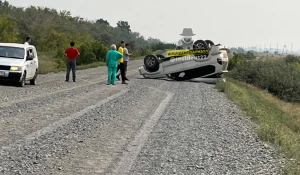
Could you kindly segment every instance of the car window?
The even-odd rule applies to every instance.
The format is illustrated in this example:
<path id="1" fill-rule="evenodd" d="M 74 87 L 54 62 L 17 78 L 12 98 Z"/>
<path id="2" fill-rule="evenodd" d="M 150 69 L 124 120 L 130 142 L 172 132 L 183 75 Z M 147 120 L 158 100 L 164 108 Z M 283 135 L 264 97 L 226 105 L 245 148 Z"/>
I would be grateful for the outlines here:
<path id="1" fill-rule="evenodd" d="M 25 54 L 24 50 L 25 49 L 16 47 L 4 46 L 0 46 L 0 57 L 7 58 L 19 59 L 23 59 Z"/>

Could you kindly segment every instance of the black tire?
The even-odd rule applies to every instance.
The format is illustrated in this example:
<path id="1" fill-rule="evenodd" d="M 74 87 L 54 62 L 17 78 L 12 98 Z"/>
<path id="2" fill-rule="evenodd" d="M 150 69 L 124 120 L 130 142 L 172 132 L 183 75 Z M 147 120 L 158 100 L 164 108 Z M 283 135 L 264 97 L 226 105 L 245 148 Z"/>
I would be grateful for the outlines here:
<path id="1" fill-rule="evenodd" d="M 196 41 L 195 41 L 193 45 L 193 49 L 204 49 L 208 48 L 208 46 L 206 42 L 202 40 L 198 40 Z"/>
<path id="2" fill-rule="evenodd" d="M 215 43 L 210 40 L 205 40 L 206 44 L 207 42 L 208 47 L 210 47 L 214 45 L 214 44 Z"/>
<path id="3" fill-rule="evenodd" d="M 155 56 L 157 55 L 147 55 L 144 59 L 144 64 L 147 70 L 151 72 L 154 72 L 158 70 L 159 68 L 159 62 L 157 57 Z"/>
<path id="4" fill-rule="evenodd" d="M 38 70 L 36 70 L 34 77 L 34 78 L 30 80 L 30 85 L 36 85 L 36 81 L 38 73 Z"/>
<path id="5" fill-rule="evenodd" d="M 24 72 L 21 82 L 17 82 L 17 86 L 20 87 L 24 87 L 25 86 L 26 78 L 26 72 Z"/>

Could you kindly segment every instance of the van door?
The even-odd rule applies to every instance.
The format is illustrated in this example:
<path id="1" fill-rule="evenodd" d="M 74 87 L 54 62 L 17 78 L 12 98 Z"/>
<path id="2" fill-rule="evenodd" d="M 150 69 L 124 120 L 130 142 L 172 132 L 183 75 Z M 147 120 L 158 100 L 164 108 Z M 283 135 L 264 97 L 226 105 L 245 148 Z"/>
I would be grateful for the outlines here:
<path id="1" fill-rule="evenodd" d="M 27 74 L 26 78 L 30 78 L 30 79 L 32 78 L 34 73 L 33 70 L 34 69 L 33 60 L 27 60 L 27 59 L 29 56 L 33 56 L 33 52 L 31 48 L 29 48 L 26 50 L 26 66 Z"/>

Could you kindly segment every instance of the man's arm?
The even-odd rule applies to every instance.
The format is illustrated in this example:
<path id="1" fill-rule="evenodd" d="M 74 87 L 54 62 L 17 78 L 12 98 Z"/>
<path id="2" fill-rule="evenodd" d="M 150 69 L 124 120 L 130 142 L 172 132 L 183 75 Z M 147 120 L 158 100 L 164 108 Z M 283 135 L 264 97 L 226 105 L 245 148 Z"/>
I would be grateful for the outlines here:
<path id="1" fill-rule="evenodd" d="M 123 56 L 124 55 L 119 52 L 116 52 L 117 56 L 117 59 L 121 59 Z"/>
<path id="2" fill-rule="evenodd" d="M 64 54 L 67 58 L 67 50 L 65 50 Z"/>
<path id="3" fill-rule="evenodd" d="M 107 52 L 106 56 L 106 60 L 105 61 L 107 66 L 108 66 L 109 58 L 109 54 Z"/>

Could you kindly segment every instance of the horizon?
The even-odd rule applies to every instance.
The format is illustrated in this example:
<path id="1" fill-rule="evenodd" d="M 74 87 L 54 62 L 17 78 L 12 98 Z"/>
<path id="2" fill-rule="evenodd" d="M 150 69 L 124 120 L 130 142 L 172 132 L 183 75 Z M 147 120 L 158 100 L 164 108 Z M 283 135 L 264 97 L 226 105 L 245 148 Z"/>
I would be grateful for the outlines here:
<path id="1" fill-rule="evenodd" d="M 151 2 L 145 2 L 134 0 L 129 0 L 123 3 L 123 1 L 115 0 L 113 8 L 115 11 L 111 11 L 112 4 L 108 2 L 99 2 L 91 1 L 88 3 L 82 0 L 78 0 L 72 7 L 67 5 L 73 2 L 69 0 L 62 1 L 62 0 L 45 1 L 31 0 L 24 1 L 12 0 L 7 0 L 11 5 L 26 8 L 30 6 L 36 6 L 52 8 L 59 11 L 63 10 L 70 11 L 73 17 L 78 16 L 88 20 L 93 21 L 101 18 L 108 21 L 114 28 L 119 20 L 128 21 L 132 31 L 138 32 L 146 38 L 150 37 L 159 39 L 163 42 L 174 43 L 181 39 L 180 34 L 184 28 L 192 28 L 195 35 L 194 40 L 201 39 L 209 39 L 216 43 L 220 43 L 228 46 L 259 45 L 264 46 L 265 43 L 268 49 L 269 43 L 278 44 L 280 49 L 286 44 L 288 49 L 293 42 L 293 51 L 299 50 L 300 46 L 300 42 L 295 42 L 295 36 L 297 36 L 300 27 L 295 21 L 299 20 L 300 15 L 296 14 L 290 15 L 290 12 L 296 10 L 300 3 L 293 0 L 289 0 L 283 4 L 278 0 L 268 1 L 260 1 L 256 0 L 241 2 L 237 0 L 225 1 L 220 1 L 216 7 L 216 2 L 205 2 L 207 8 L 200 8 L 203 4 L 203 0 L 191 0 L 185 1 L 185 4 L 195 4 L 191 6 L 188 6 L 189 10 L 184 11 L 179 5 L 180 1 L 174 0 L 172 4 L 165 1 L 159 3 L 159 8 L 157 8 L 157 3 Z M 196 13 L 200 16 L 199 21 L 195 21 Z M 150 12 L 145 13 L 145 5 Z M 206 18 L 201 17 L 201 14 L 207 14 Z M 199 8 L 203 11 L 199 14 Z M 217 12 L 222 12 L 220 16 Z M 126 10 L 126 2 L 128 6 Z M 277 13 L 280 9 L 280 14 Z"/>

